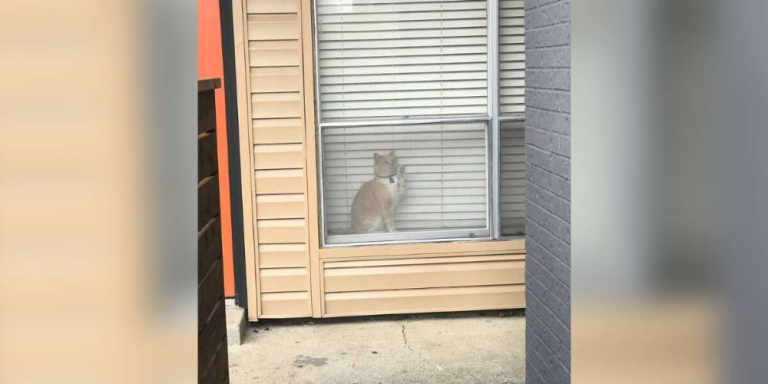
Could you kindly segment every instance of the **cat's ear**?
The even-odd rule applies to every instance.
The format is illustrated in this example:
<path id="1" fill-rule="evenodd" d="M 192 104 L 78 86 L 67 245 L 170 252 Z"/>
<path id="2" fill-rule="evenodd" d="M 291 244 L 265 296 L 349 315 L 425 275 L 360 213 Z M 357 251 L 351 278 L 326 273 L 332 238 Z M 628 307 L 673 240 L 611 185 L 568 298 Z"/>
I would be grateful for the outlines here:
<path id="1" fill-rule="evenodd" d="M 377 153 L 374 153 L 374 159 L 375 161 L 379 161 L 381 156 Z"/>
<path id="2" fill-rule="evenodd" d="M 389 156 L 394 157 L 395 157 L 395 155 L 394 150 L 391 150 L 389 154 Z"/>

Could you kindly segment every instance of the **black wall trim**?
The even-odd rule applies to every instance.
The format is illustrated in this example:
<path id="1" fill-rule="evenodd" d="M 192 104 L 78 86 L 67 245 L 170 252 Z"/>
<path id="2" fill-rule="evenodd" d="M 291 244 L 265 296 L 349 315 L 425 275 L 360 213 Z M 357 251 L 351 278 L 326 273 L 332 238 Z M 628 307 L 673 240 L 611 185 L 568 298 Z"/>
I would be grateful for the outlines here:
<path id="1" fill-rule="evenodd" d="M 237 306 L 247 309 L 247 290 L 244 236 L 242 194 L 239 149 L 239 126 L 237 106 L 237 91 L 232 0 L 219 0 L 221 29 L 226 107 L 227 136 L 231 210 L 233 253 L 233 262 L 235 282 L 235 301 Z"/>

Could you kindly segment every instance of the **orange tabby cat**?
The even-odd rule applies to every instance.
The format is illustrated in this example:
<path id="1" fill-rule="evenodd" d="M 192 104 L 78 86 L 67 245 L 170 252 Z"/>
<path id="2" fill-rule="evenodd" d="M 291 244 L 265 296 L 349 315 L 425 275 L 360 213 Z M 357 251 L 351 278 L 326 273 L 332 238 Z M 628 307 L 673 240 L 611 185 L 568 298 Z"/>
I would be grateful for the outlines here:
<path id="1" fill-rule="evenodd" d="M 374 169 L 375 177 L 361 186 L 354 199 L 351 210 L 351 218 L 353 231 L 359 234 L 370 233 L 382 229 L 391 232 L 396 231 L 394 217 L 395 210 L 405 192 L 405 166 L 399 166 L 393 151 L 386 155 L 374 154 Z"/>

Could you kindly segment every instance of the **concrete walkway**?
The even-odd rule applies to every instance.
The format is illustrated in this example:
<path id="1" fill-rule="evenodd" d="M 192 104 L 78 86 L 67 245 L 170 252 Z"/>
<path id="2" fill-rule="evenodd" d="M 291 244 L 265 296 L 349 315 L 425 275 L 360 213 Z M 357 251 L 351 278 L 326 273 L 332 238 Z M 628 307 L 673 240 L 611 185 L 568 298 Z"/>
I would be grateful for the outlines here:
<path id="1" fill-rule="evenodd" d="M 262 321 L 248 328 L 242 345 L 229 348 L 230 377 L 233 384 L 268 383 L 376 384 L 403 383 L 524 383 L 525 359 L 525 320 L 523 311 L 495 312 L 480 313 L 377 317 L 332 320 L 328 319 L 291 322 Z"/>

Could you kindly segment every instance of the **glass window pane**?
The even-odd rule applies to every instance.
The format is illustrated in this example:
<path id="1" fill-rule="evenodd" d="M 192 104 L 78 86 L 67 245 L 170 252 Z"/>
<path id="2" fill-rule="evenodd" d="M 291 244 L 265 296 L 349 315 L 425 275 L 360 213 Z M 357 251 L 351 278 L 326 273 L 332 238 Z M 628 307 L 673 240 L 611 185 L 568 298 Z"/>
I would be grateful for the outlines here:
<path id="1" fill-rule="evenodd" d="M 374 126 L 358 127 L 326 127 L 322 128 L 323 185 L 326 243 L 356 243 L 374 241 L 418 240 L 449 238 L 488 237 L 487 122 L 470 123 Z M 392 214 L 394 229 L 387 228 L 385 208 L 392 201 L 397 205 Z M 387 158 L 376 161 L 376 155 Z M 397 171 L 401 166 L 403 171 L 399 176 Z"/>
<path id="2" fill-rule="evenodd" d="M 473 115 L 487 116 L 488 89 L 487 4 L 486 0 L 432 1 L 385 0 L 317 0 L 318 38 L 318 77 L 320 97 L 319 109 L 321 121 L 384 119 L 415 117 Z"/>
<path id="3" fill-rule="evenodd" d="M 501 162 L 500 169 L 501 173 L 500 186 L 501 232 L 503 236 L 520 236 L 525 234 L 526 203 L 525 198 L 526 171 L 525 148 L 525 124 L 521 122 L 502 122 L 501 127 Z"/>

